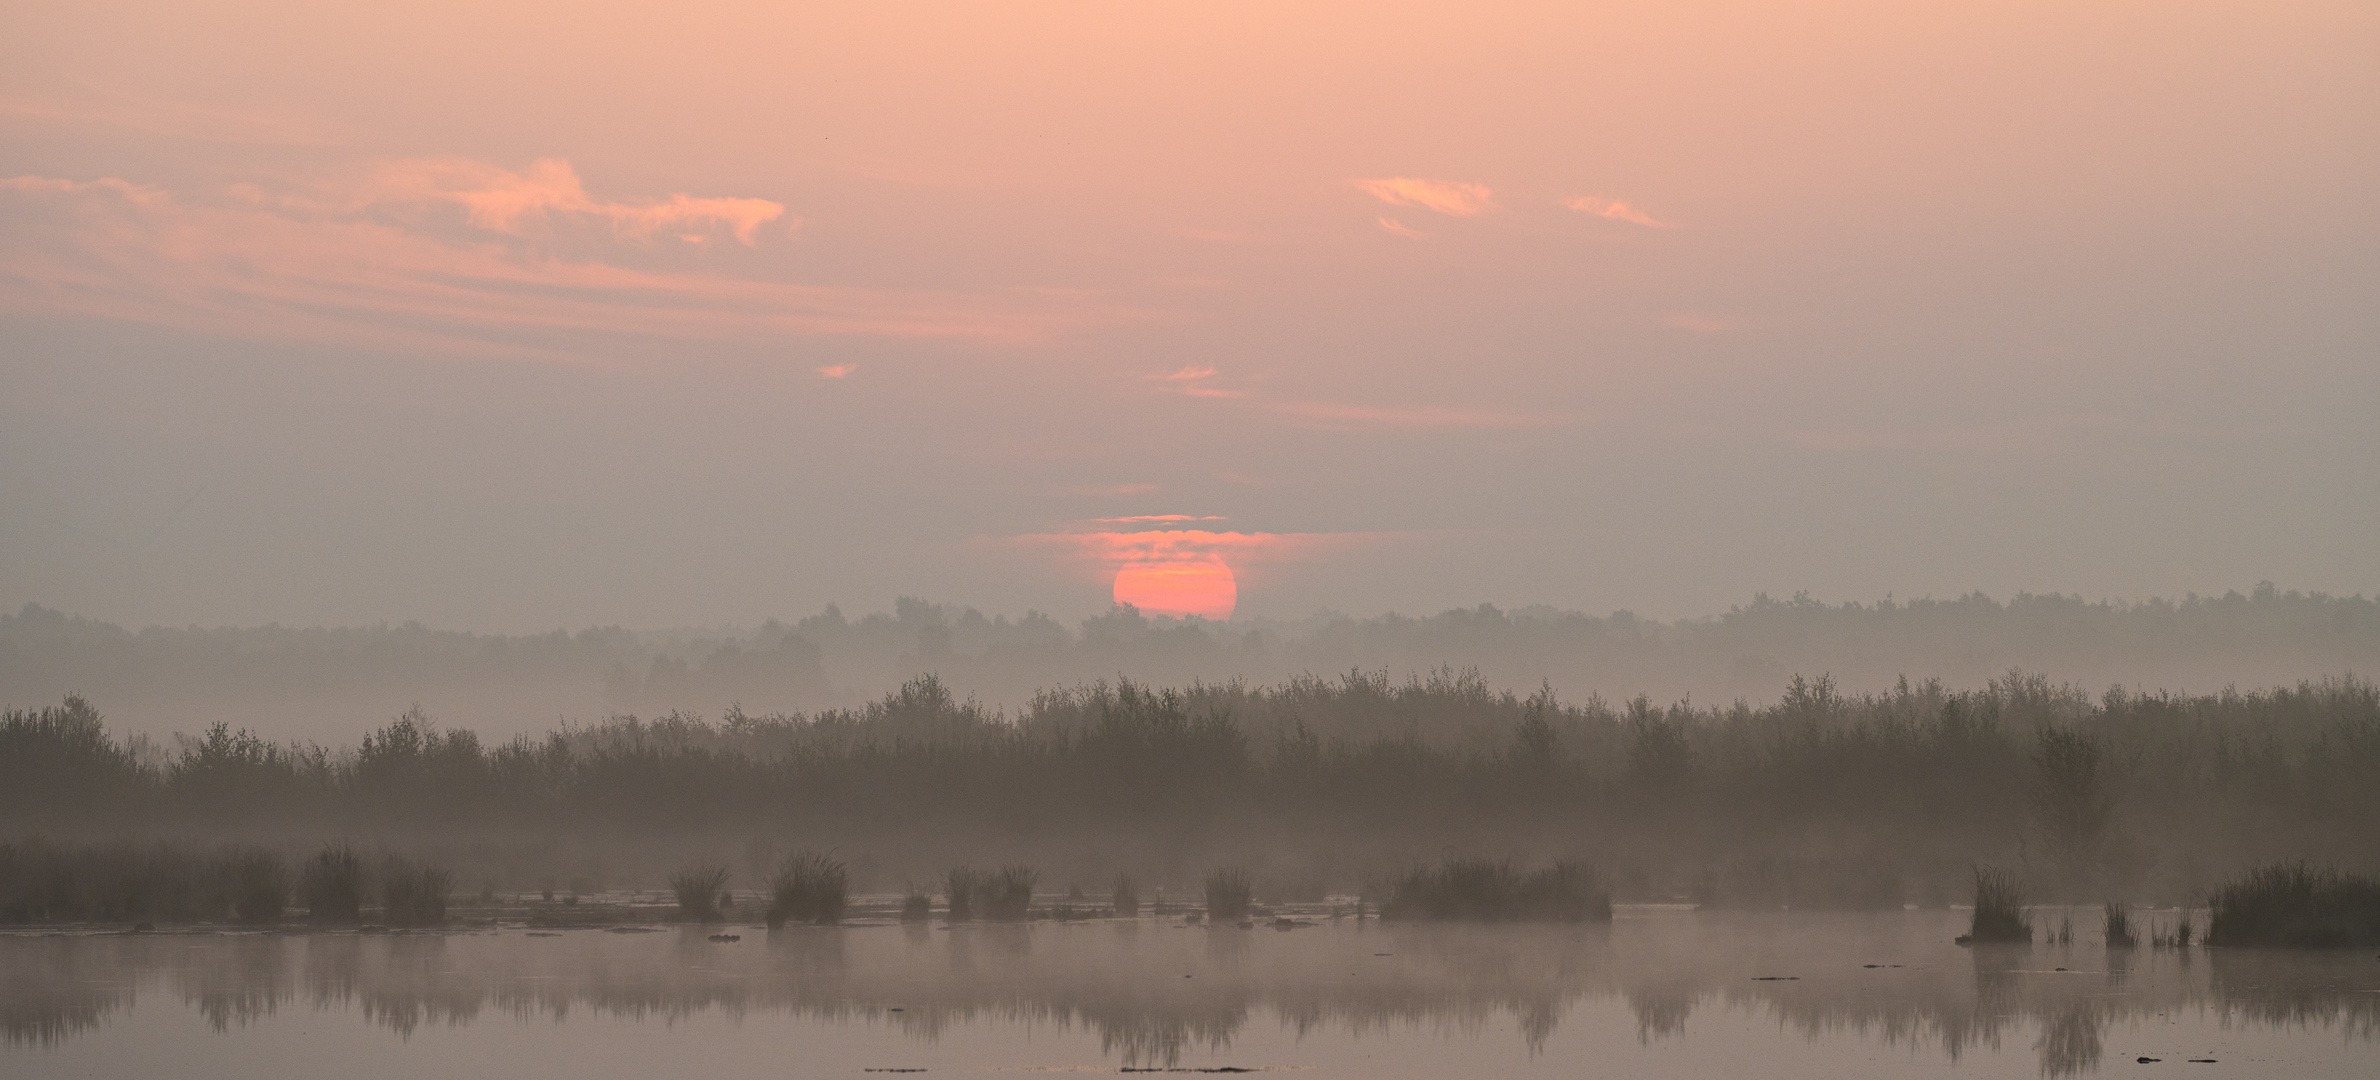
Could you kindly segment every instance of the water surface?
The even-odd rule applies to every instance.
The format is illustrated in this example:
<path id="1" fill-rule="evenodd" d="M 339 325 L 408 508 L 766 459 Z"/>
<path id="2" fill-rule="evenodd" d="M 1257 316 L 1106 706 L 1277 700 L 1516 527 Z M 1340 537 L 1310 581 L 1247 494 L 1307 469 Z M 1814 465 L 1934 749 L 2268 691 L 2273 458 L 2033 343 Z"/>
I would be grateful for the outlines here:
<path id="1" fill-rule="evenodd" d="M 2365 951 L 2107 950 L 2095 944 L 1972 949 L 1954 946 L 1958 913 L 1735 914 L 1624 907 L 1610 927 L 1421 927 L 1326 919 L 1292 930 L 1188 927 L 1154 919 L 945 927 L 882 925 L 767 930 L 668 928 L 653 931 L 500 929 L 435 933 L 20 934 L 0 936 L 0 1073 L 8 1076 L 395 1077 L 863 1076 L 894 1069 L 965 1075 L 1146 1069 L 1274 1069 L 1318 1077 L 1625 1076 L 2124 1075 L 2366 1077 L 2380 1074 L 2380 959 Z"/>

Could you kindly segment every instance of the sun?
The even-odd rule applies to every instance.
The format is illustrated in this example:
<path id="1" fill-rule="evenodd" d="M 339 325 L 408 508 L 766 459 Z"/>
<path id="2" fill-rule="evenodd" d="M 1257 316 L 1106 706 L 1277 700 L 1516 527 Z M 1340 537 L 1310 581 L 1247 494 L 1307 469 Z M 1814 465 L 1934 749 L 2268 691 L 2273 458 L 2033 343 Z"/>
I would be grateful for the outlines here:
<path id="1" fill-rule="evenodd" d="M 1144 611 L 1180 616 L 1195 615 L 1214 620 L 1228 619 L 1236 605 L 1236 580 L 1231 569 L 1217 558 L 1132 562 L 1119 569 L 1112 592 L 1116 603 L 1132 605 Z"/>

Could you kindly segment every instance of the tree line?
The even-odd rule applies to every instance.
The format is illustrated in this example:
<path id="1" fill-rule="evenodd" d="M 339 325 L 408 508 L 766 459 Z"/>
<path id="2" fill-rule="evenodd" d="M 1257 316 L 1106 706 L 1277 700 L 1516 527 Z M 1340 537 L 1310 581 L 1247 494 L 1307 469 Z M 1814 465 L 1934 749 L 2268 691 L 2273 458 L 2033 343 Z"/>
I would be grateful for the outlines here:
<path id="1" fill-rule="evenodd" d="M 1586 857 L 1613 869 L 1619 891 L 1793 906 L 1896 903 L 1957 885 L 1974 861 L 2030 866 L 2033 879 L 2082 899 L 2196 889 L 2250 862 L 2283 856 L 2369 871 L 2380 841 L 2380 689 L 2354 678 L 2200 695 L 2099 693 L 2015 673 L 1964 691 L 1931 680 L 1858 695 L 1797 675 L 1773 705 L 1579 701 L 1494 689 L 1475 673 L 1443 670 L 1397 683 L 1379 672 L 1163 689 L 1120 680 L 1043 691 L 1013 717 L 956 697 L 937 677 L 919 677 L 862 708 L 811 713 L 627 716 L 494 742 L 409 710 L 347 747 L 271 741 L 221 722 L 172 749 L 113 733 L 86 700 L 0 714 L 0 835 L 433 838 L 535 836 L 582 840 L 705 835 L 914 848 L 924 864 L 935 845 L 1002 844 L 1061 866 L 1068 852 L 1272 851 L 1280 864 L 1412 860 L 1450 847 L 1509 857 Z"/>

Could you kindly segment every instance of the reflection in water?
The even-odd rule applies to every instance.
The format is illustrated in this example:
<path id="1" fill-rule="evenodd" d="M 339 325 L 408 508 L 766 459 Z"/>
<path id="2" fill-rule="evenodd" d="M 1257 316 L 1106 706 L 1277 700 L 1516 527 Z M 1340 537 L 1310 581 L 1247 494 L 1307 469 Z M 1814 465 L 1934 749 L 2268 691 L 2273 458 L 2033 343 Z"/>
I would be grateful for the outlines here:
<path id="1" fill-rule="evenodd" d="M 0 1038 L 9 1047 L 45 1047 L 88 1036 L 157 985 L 225 1033 L 300 1001 L 316 1011 L 349 1009 L 398 1034 L 492 1016 L 566 1018 L 575 1010 L 640 1020 L 772 1010 L 832 1023 L 881 1026 L 930 1041 L 952 1025 L 987 1021 L 1087 1028 L 1119 1065 L 1174 1065 L 1193 1049 L 1220 1050 L 1265 1015 L 1299 1037 L 1406 1029 L 1475 1034 L 1508 1017 L 1534 1054 L 1581 1001 L 1615 999 L 1632 1010 L 1640 1043 L 1687 1038 L 1697 1009 L 1719 1008 L 1767 1018 L 1808 1038 L 1843 1037 L 1960 1055 L 2030 1041 L 2044 1076 L 2064 1077 L 2098 1068 L 2111 1024 L 2179 1010 L 2207 1010 L 2228 1024 L 2331 1031 L 2368 1041 L 2380 1030 L 2380 968 L 2364 954 L 2249 952 L 2109 954 L 2095 946 L 1956 949 L 1948 913 L 1826 915 L 1627 913 L 1611 927 L 1391 927 L 1352 922 L 1291 931 L 1188 928 L 1160 922 L 934 927 L 795 928 L 714 944 L 702 928 L 629 933 L 583 930 L 533 937 L 519 929 L 441 934 L 20 935 L 0 937 Z"/>
<path id="2" fill-rule="evenodd" d="M 293 996 L 295 975 L 290 965 L 290 939 L 275 935 L 239 935 L 212 942 L 213 949 L 188 947 L 209 944 L 197 939 L 185 939 L 186 950 L 174 972 L 178 996 L 201 1014 L 218 1034 L 270 1015 Z"/>
<path id="3" fill-rule="evenodd" d="M 131 1005 L 131 972 L 98 969 L 118 967 L 113 957 L 88 949 L 48 947 L 42 942 L 0 939 L 0 1045 L 46 1047 L 97 1030 L 108 1015 Z"/>

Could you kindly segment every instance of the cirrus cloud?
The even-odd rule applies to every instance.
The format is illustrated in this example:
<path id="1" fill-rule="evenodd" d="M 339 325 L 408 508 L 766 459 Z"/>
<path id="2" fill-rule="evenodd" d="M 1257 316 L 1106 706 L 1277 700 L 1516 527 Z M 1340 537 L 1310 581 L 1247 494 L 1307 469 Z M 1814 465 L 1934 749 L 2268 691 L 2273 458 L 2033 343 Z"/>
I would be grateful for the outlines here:
<path id="1" fill-rule="evenodd" d="M 1579 196 L 1564 201 L 1563 205 L 1569 209 L 1607 219 L 1653 228 L 1669 228 L 1671 223 L 1657 219 L 1641 209 L 1624 201 L 1593 196 Z"/>
<path id="2" fill-rule="evenodd" d="M 663 202 L 635 205 L 593 199 L 567 160 L 541 159 L 519 173 L 471 159 L 406 159 L 381 163 L 355 197 L 357 204 L 385 202 L 451 202 L 464 207 L 473 226 L 519 236 L 529 220 L 550 215 L 580 216 L 606 221 L 618 235 L 640 239 L 664 231 L 724 225 L 745 245 L 752 245 L 757 227 L 784 215 L 784 205 L 764 199 L 729 197 L 696 198 L 679 192 Z"/>
<path id="3" fill-rule="evenodd" d="M 1246 396 L 1244 391 L 1226 389 L 1213 386 L 1207 382 L 1218 373 L 1212 366 L 1187 365 L 1173 373 L 1149 378 L 1160 383 L 1162 389 L 1187 396 L 1214 398 L 1238 398 Z"/>
<path id="4" fill-rule="evenodd" d="M 647 230 L 722 227 L 742 237 L 783 210 L 764 200 L 686 198 L 642 207 L 588 200 L 568 166 L 515 175 L 492 167 L 427 169 L 398 162 L 350 191 L 270 192 L 250 183 L 197 199 L 113 176 L 87 181 L 36 176 L 0 178 L 0 225 L 12 239 L 0 248 L 0 309 L 19 314 L 123 320 L 219 335 L 475 354 L 560 358 L 624 336 L 682 340 L 760 340 L 828 334 L 1033 340 L 1083 325 L 1130 317 L 1081 293 L 1007 288 L 968 293 L 794 283 L 561 257 L 521 233 L 536 215 L 587 215 L 632 238 Z M 442 200 L 465 207 L 471 233 L 388 210 Z"/>
<path id="5" fill-rule="evenodd" d="M 1475 216 L 1498 208 L 1491 191 L 1486 185 L 1406 177 L 1354 180 L 1358 188 L 1391 205 L 1427 210 L 1446 215 L 1462 217 Z"/>

